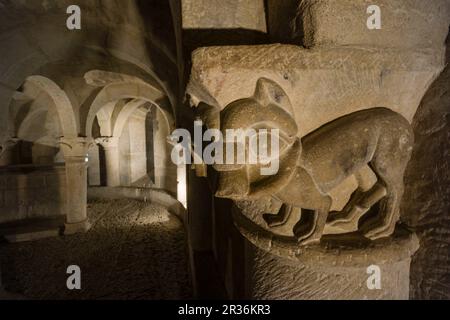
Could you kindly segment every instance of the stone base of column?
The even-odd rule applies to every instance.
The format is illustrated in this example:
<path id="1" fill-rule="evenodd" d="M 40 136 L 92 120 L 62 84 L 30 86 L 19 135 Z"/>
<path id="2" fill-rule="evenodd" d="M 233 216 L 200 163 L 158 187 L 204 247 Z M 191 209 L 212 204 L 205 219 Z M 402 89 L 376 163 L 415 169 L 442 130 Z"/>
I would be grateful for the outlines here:
<path id="1" fill-rule="evenodd" d="M 370 242 L 358 234 L 354 234 L 338 238 L 331 236 L 325 236 L 320 245 L 301 247 L 294 243 L 273 237 L 263 230 L 257 228 L 246 219 L 238 214 L 234 214 L 236 225 L 246 240 L 246 272 L 247 276 L 245 294 L 247 299 L 278 300 L 317 300 L 321 299 L 346 300 L 380 300 L 384 299 L 395 300 L 404 300 L 409 299 L 410 268 L 411 258 L 419 247 L 418 238 L 413 234 L 399 228 L 393 237 L 375 242 Z"/>
<path id="2" fill-rule="evenodd" d="M 77 223 L 66 223 L 65 226 L 64 234 L 67 235 L 71 235 L 79 233 L 85 233 L 90 230 L 91 226 L 92 226 L 89 221 L 88 219 L 84 221 Z"/>

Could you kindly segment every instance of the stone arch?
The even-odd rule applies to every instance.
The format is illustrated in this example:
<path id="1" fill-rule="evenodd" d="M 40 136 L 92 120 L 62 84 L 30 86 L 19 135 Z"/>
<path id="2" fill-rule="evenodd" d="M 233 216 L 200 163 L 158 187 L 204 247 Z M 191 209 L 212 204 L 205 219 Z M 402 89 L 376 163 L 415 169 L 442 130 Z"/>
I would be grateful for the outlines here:
<path id="1" fill-rule="evenodd" d="M 163 113 L 168 126 L 173 131 L 175 127 L 175 123 L 168 100 L 167 95 L 153 86 L 149 84 L 141 82 L 119 82 L 117 83 L 112 83 L 104 87 L 99 93 L 91 105 L 84 125 L 86 136 L 90 137 L 92 134 L 92 128 L 95 118 L 101 109 L 110 103 L 115 103 L 123 99 L 137 99 L 152 103 L 158 107 Z"/>
<path id="2" fill-rule="evenodd" d="M 134 99 L 125 105 L 123 109 L 120 112 L 115 122 L 112 132 L 112 136 L 116 137 L 120 137 L 129 117 L 140 107 L 149 102 L 145 101 L 144 101 L 140 99 Z"/>
<path id="3" fill-rule="evenodd" d="M 47 117 L 46 116 L 47 110 L 43 108 L 38 108 L 28 113 L 24 119 L 18 124 L 15 134 L 16 137 L 23 140 L 23 137 L 26 136 L 27 132 L 30 131 L 30 127 L 36 122 L 36 120 L 43 116 Z"/>
<path id="4" fill-rule="evenodd" d="M 65 92 L 54 82 L 50 79 L 42 76 L 31 76 L 26 79 L 26 82 L 30 82 L 40 88 L 48 94 L 54 103 L 56 113 L 57 113 L 60 124 L 60 127 L 64 137 L 69 138 L 73 138 L 78 136 L 78 133 L 75 115 L 70 101 Z"/>
<path id="5" fill-rule="evenodd" d="M 101 136 L 112 136 L 113 130 L 113 126 L 112 117 L 116 106 L 119 101 L 114 101 L 110 102 L 102 108 L 100 109 L 96 115 L 100 129 L 100 132 Z"/>

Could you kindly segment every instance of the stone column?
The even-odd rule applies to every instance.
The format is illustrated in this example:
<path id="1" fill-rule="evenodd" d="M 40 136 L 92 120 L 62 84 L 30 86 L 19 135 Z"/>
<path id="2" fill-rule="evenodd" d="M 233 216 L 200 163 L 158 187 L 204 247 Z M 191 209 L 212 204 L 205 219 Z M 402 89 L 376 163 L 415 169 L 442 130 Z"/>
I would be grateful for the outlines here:
<path id="1" fill-rule="evenodd" d="M 163 189 L 167 189 L 168 187 L 167 183 L 169 179 L 168 176 L 168 165 L 170 161 L 170 153 L 167 149 L 167 138 L 170 134 L 168 129 L 165 124 L 165 120 L 163 114 L 158 110 L 155 114 L 154 137 L 153 144 L 154 142 L 154 154 L 155 176 L 155 183 L 157 187 Z"/>
<path id="2" fill-rule="evenodd" d="M 92 143 L 90 139 L 82 138 L 62 138 L 60 141 L 60 145 L 64 155 L 66 170 L 67 189 L 66 202 L 66 223 L 65 234 L 73 234 L 81 232 L 85 232 L 89 230 L 90 226 L 87 215 L 87 157 L 88 149 Z"/>
<path id="3" fill-rule="evenodd" d="M 108 187 L 115 187 L 120 186 L 120 172 L 119 149 L 119 139 L 114 137 L 101 137 L 103 138 L 96 139 L 96 143 L 102 146 L 104 150 L 105 154 L 106 168 L 106 178 Z"/>
<path id="4" fill-rule="evenodd" d="M 393 1 L 381 0 L 382 11 L 392 13 L 389 19 L 383 19 L 383 28 L 375 31 L 365 26 L 361 14 L 369 7 L 366 0 L 340 1 L 303 0 L 299 10 L 294 10 L 291 17 L 284 15 L 281 24 L 271 16 L 271 36 L 285 35 L 292 30 L 303 30 L 304 38 L 293 32 L 289 37 L 299 45 L 274 45 L 207 47 L 197 49 L 192 56 L 192 68 L 187 93 L 208 129 L 219 129 L 278 128 L 284 137 L 284 152 L 280 153 L 280 170 L 271 177 L 263 177 L 251 163 L 243 167 L 215 166 L 219 176 L 216 195 L 233 200 L 236 207 L 227 211 L 222 202 L 215 201 L 215 212 L 233 212 L 234 224 L 213 220 L 216 226 L 217 261 L 232 298 L 259 299 L 408 299 L 410 261 L 419 244 L 417 237 L 397 223 L 401 215 L 408 216 L 412 213 L 400 211 L 403 188 L 403 172 L 407 165 L 413 145 L 411 123 L 427 89 L 445 65 L 445 39 L 448 33 L 448 1 L 435 1 L 431 4 L 404 0 Z M 344 150 L 357 150 L 369 140 L 377 136 L 392 144 L 403 145 L 384 155 L 381 146 L 372 159 L 364 158 L 368 153 L 340 152 Z M 368 126 L 358 133 L 360 114 L 389 114 L 392 123 L 368 115 Z M 278 1 L 269 1 L 273 12 L 291 12 L 286 8 L 276 7 Z M 344 127 L 351 132 L 351 140 L 335 134 Z M 367 169 L 349 170 L 360 158 Z M 376 161 L 383 162 L 378 167 L 386 172 L 371 172 Z M 345 11 L 349 19 L 340 19 L 339 13 Z M 203 213 L 190 210 L 190 215 L 199 216 Z M 282 29 L 284 25 L 299 27 Z M 240 232 L 236 238 L 235 224 Z M 384 127 L 381 131 L 369 128 Z M 406 11 L 410 19 L 403 19 Z M 190 27 L 201 29 L 201 24 Z M 403 129 L 397 132 L 400 122 Z M 340 212 L 333 216 L 329 212 Z"/>
<path id="5" fill-rule="evenodd" d="M 419 247 L 419 241 L 415 234 L 411 234 L 405 230 L 399 229 L 394 236 L 378 243 L 371 243 L 362 237 L 355 234 L 344 239 L 331 236 L 327 236 L 323 238 L 321 245 L 301 247 L 294 243 L 289 243 L 258 227 L 245 217 L 236 206 L 233 210 L 234 223 L 244 237 L 244 255 L 242 265 L 245 265 L 245 292 L 241 292 L 238 297 L 233 298 L 264 300 L 319 300 L 323 299 L 342 300 L 409 300 L 409 283 L 411 258 Z M 233 286 L 238 286 L 239 279 L 233 279 Z M 233 250 L 242 250 L 239 243 Z"/>

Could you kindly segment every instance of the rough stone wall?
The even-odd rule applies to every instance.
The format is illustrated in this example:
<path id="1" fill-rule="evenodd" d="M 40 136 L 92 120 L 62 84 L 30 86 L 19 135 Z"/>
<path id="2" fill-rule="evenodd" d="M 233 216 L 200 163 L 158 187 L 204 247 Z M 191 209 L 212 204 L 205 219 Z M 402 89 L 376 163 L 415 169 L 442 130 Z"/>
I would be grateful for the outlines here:
<path id="1" fill-rule="evenodd" d="M 447 0 L 433 0 L 433 5 L 429 5 L 429 1 L 417 0 L 378 0 L 373 3 L 366 0 L 341 0 L 337 1 L 317 0 L 267 0 L 268 5 L 269 31 L 273 40 L 300 45 L 310 48 L 317 47 L 352 46 L 376 47 L 409 49 L 414 50 L 418 47 L 423 48 L 431 48 L 442 45 L 441 35 L 446 32 L 444 21 L 448 21 L 449 9 L 449 4 Z M 380 7 L 382 15 L 382 29 L 374 31 L 366 28 L 367 8 L 374 3 Z M 434 29 L 428 27 L 435 24 Z"/>
<path id="2" fill-rule="evenodd" d="M 330 111 L 337 107 L 348 108 L 373 105 L 396 108 L 403 103 L 403 110 L 395 109 L 412 120 L 418 105 L 429 86 L 442 69 L 444 60 L 444 40 L 448 31 L 449 11 L 449 1 L 437 0 L 432 4 L 418 0 L 378 1 L 383 13 L 383 28 L 378 33 L 367 29 L 366 22 L 366 10 L 370 3 L 364 0 L 323 1 L 317 0 L 297 0 L 297 10 L 291 10 L 291 17 L 279 15 L 274 11 L 287 12 L 293 8 L 293 0 L 279 1 L 284 6 L 276 7 L 278 0 L 269 1 L 269 31 L 273 40 L 279 39 L 297 45 L 304 45 L 308 50 L 292 47 L 293 51 L 300 51 L 293 64 L 300 67 L 297 74 L 277 54 L 277 45 L 261 48 L 260 53 L 255 46 L 239 47 L 232 53 L 223 47 L 201 49 L 194 52 L 193 65 L 197 63 L 196 58 L 202 59 L 198 69 L 207 70 L 209 62 L 212 72 L 199 73 L 203 83 L 191 91 L 210 89 L 211 95 L 193 94 L 199 100 L 215 106 L 222 107 L 237 99 L 253 94 L 255 80 L 262 76 L 277 80 L 285 88 L 295 105 L 306 106 L 308 94 L 318 94 L 310 99 L 313 112 L 307 115 L 310 121 L 297 120 L 305 134 L 317 127 L 307 127 L 323 114 L 329 115 Z M 415 130 L 418 139 L 415 152 L 406 180 L 406 193 L 403 219 L 417 229 L 422 239 L 422 248 L 415 258 L 412 267 L 411 298 L 430 298 L 448 295 L 449 264 L 448 229 L 448 216 L 448 196 L 448 107 L 447 92 L 450 83 L 447 69 L 429 91 L 415 120 Z M 299 278 L 294 267 L 285 265 L 276 258 L 258 254 L 249 260 L 256 262 L 247 276 L 253 278 L 252 291 L 246 296 L 261 298 L 291 298 L 295 296 L 296 284 L 310 285 L 310 291 L 306 290 L 305 298 L 314 297 L 312 278 L 321 279 L 321 274 L 311 271 L 311 284 Z M 242 249 L 239 242 L 235 245 L 230 242 L 232 230 L 221 233 L 226 219 L 216 213 L 212 224 L 216 227 L 213 235 L 216 258 L 229 295 L 233 297 L 233 284 L 237 284 L 241 278 L 236 278 L 232 267 L 239 258 L 235 253 Z M 407 289 L 400 295 L 395 295 L 398 285 L 397 280 L 407 285 L 405 275 L 409 269 L 409 260 L 394 268 L 399 276 L 387 274 L 390 297 L 407 298 Z M 335 296 L 322 287 L 324 294 L 321 298 L 350 298 L 342 291 L 337 291 Z M 256 74 L 257 65 L 272 59 L 279 68 L 263 65 L 261 74 Z M 309 54 L 330 55 L 318 58 L 319 64 L 308 58 Z M 319 107 L 323 106 L 321 97 L 330 98 L 330 105 L 318 111 Z M 411 83 L 429 72 L 429 76 L 419 85 Z M 333 80 L 325 84 L 324 73 L 331 71 Z M 401 80 L 386 80 L 395 74 L 405 77 Z M 349 273 L 348 283 L 361 280 Z M 427 60 L 437 62 L 434 67 L 427 70 Z M 351 51 L 356 52 L 359 58 L 352 60 Z M 287 25 L 290 29 L 291 34 L 283 35 Z M 374 76 L 367 75 L 375 66 L 378 72 L 373 72 Z M 227 208 L 222 207 L 217 212 L 226 214 Z M 234 53 L 247 50 L 251 53 L 240 55 Z M 376 52 L 380 55 L 375 59 L 369 57 Z M 305 109 L 299 110 L 301 117 L 305 116 Z M 360 77 L 354 76 L 356 70 L 361 73 Z M 338 279 L 334 286 L 341 289 Z M 321 81 L 311 81 L 316 75 Z M 376 92 L 380 98 L 371 99 Z M 332 55 L 347 52 L 341 57 Z M 196 78 L 195 67 L 191 77 Z M 276 16 L 287 21 L 277 21 Z M 366 281 L 368 275 L 361 271 Z M 334 114 L 328 120 L 338 118 Z M 270 58 L 264 59 L 267 51 Z M 320 63 L 331 63 L 327 67 Z M 308 61 L 302 64 L 303 57 Z M 355 296 L 364 296 L 364 292 Z M 394 98 L 388 102 L 387 97 Z"/>
<path id="3" fill-rule="evenodd" d="M 65 188 L 66 182 L 64 166 L 54 167 L 26 167 L 10 168 L 0 171 L 0 223 L 12 222 L 24 219 L 44 218 L 57 216 L 65 214 Z"/>
<path id="4" fill-rule="evenodd" d="M 188 29 L 240 29 L 255 30 L 265 32 L 266 28 L 265 9 L 263 0 L 230 0 L 226 1 L 220 0 L 182 0 L 183 20 L 183 28 Z"/>
<path id="5" fill-rule="evenodd" d="M 408 291 L 403 290 L 408 284 L 408 273 L 410 258 L 393 263 L 379 264 L 382 275 L 381 290 L 369 290 L 367 286 L 367 266 L 358 266 L 347 268 L 338 268 L 332 265 L 325 267 L 303 265 L 297 262 L 292 262 L 272 255 L 260 249 L 253 248 L 253 265 L 250 272 L 252 282 L 250 296 L 255 299 L 284 300 L 298 299 L 303 300 L 351 300 L 355 299 L 368 300 L 381 300 L 385 299 L 394 300 L 403 300 L 408 299 Z M 353 258 L 349 255 L 348 259 Z"/>
<path id="6" fill-rule="evenodd" d="M 130 165 L 130 180 L 131 184 L 132 184 L 142 178 L 147 174 L 147 168 L 146 139 L 146 131 L 145 120 L 146 114 L 138 110 L 130 119 L 128 124 L 129 128 L 130 140 L 129 139 L 130 149 L 129 157 Z"/>
<path id="7" fill-rule="evenodd" d="M 413 259 L 411 269 L 411 299 L 450 299 L 450 166 L 450 69 L 448 66 L 430 88 L 424 98 L 413 123 L 416 139 L 415 149 L 405 179 L 406 188 L 403 207 L 404 221 L 416 229 L 421 239 L 421 246 Z M 450 62 L 450 44 L 447 39 L 447 63 Z"/>

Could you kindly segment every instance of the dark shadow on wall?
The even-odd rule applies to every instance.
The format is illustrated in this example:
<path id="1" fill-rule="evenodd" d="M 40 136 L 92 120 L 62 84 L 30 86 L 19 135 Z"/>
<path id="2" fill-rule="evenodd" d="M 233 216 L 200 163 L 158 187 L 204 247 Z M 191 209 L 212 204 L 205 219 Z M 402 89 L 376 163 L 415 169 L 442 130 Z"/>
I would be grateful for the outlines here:
<path id="1" fill-rule="evenodd" d="M 147 158 L 146 156 L 147 162 L 146 161 L 147 168 L 147 173 L 150 179 L 153 184 L 155 183 L 155 162 L 154 133 L 155 127 L 155 123 L 156 110 L 152 107 L 150 111 L 147 113 L 146 120 L 146 152 Z"/>
<path id="2" fill-rule="evenodd" d="M 302 45 L 304 42 L 304 31 L 301 10 L 301 1 L 297 0 L 265 0 L 266 15 L 266 19 L 268 27 L 268 32 L 272 41 L 287 44 Z"/>
<path id="3" fill-rule="evenodd" d="M 217 46 L 240 45 L 247 45 L 264 44 L 268 43 L 268 36 L 266 33 L 259 31 L 237 28 L 233 29 L 185 29 L 183 33 L 183 38 L 184 44 L 187 48 L 187 50 L 194 50 L 197 48 L 207 46 Z"/>
<path id="4" fill-rule="evenodd" d="M 107 176 L 106 157 L 104 148 L 100 145 L 98 147 L 99 151 L 99 155 L 100 183 L 101 186 L 107 186 Z"/>
<path id="5" fill-rule="evenodd" d="M 450 157 L 450 69 L 448 65 L 443 72 L 429 89 L 422 102 L 415 117 L 413 124 L 416 142 L 414 152 L 405 176 L 405 193 L 402 209 L 403 215 L 402 220 L 415 229 L 421 241 L 419 250 L 412 259 L 411 270 L 411 299 L 450 299 Z M 450 40 L 448 36 L 447 41 L 447 63 L 450 63 Z"/>

